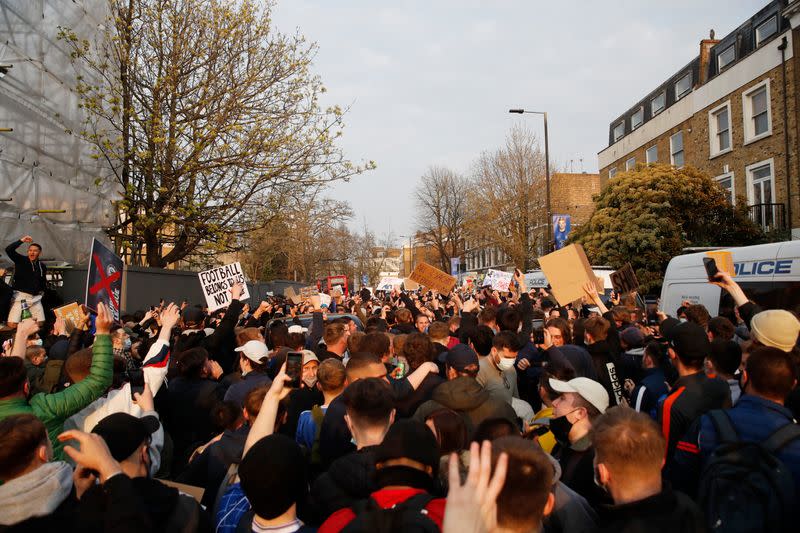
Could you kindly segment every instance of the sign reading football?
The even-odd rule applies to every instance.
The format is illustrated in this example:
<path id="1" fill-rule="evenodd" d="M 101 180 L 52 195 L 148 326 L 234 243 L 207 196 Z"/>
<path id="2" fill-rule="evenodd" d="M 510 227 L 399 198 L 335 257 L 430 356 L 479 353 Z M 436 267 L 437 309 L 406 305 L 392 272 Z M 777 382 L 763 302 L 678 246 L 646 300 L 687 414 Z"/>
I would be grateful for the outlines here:
<path id="1" fill-rule="evenodd" d="M 239 282 L 243 284 L 242 294 L 239 300 L 245 300 L 249 298 L 249 294 L 242 269 L 239 262 L 238 262 L 214 268 L 204 271 L 198 273 L 203 293 L 205 297 L 209 312 L 213 312 L 229 305 L 231 300 L 230 289 L 235 283 Z"/>

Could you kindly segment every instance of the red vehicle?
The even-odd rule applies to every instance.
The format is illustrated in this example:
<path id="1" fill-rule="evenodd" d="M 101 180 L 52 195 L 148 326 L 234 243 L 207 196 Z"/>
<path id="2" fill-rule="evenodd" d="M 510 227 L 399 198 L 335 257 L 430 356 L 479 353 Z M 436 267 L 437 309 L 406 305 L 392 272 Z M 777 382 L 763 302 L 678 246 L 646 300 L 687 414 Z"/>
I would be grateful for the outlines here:
<path id="1" fill-rule="evenodd" d="M 349 296 L 348 284 L 348 280 L 347 276 L 341 275 L 336 276 L 329 276 L 317 281 L 317 287 L 320 292 L 324 292 L 328 294 L 332 294 L 333 288 L 337 286 L 341 288 L 343 295 L 347 297 Z"/>

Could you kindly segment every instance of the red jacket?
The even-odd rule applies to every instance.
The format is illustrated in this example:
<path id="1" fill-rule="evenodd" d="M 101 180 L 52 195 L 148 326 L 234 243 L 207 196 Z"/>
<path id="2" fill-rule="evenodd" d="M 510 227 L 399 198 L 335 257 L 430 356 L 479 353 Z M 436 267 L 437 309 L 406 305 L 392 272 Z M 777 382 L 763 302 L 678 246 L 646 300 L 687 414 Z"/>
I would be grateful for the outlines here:
<path id="1" fill-rule="evenodd" d="M 403 502 L 412 497 L 425 492 L 419 489 L 409 488 L 407 489 L 382 489 L 372 493 L 371 496 L 382 508 L 387 509 L 395 505 Z M 356 515 L 350 508 L 345 508 L 337 511 L 330 516 L 318 529 L 318 533 L 338 533 L 354 519 Z M 445 498 L 438 498 L 430 501 L 426 507 L 429 516 L 437 525 L 441 529 L 443 521 L 446 502 Z"/>

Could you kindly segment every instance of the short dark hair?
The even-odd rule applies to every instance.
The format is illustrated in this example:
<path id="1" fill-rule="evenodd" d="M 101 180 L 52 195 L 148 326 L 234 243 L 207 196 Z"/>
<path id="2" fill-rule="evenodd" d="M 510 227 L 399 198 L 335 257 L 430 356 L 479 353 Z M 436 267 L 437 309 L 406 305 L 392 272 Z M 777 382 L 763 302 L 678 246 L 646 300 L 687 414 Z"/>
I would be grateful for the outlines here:
<path id="1" fill-rule="evenodd" d="M 391 412 L 395 408 L 391 388 L 382 378 L 365 378 L 352 383 L 345 388 L 342 397 L 348 415 L 355 424 L 363 424 L 370 427 L 388 425 Z"/>
<path id="2" fill-rule="evenodd" d="M 480 325 L 476 328 L 468 333 L 468 341 L 471 342 L 477 354 L 481 356 L 486 356 L 490 353 L 494 336 L 493 330 L 489 327 L 485 325 Z"/>
<path id="3" fill-rule="evenodd" d="M 506 331 L 517 332 L 521 323 L 521 316 L 519 311 L 513 307 L 506 307 L 498 311 L 497 318 L 497 323 L 501 331 Z"/>
<path id="4" fill-rule="evenodd" d="M 21 392 L 27 379 L 27 373 L 25 367 L 24 360 L 19 357 L 8 356 L 10 357 L 0 357 L 0 398 L 6 397 Z"/>
<path id="5" fill-rule="evenodd" d="M 607 339 L 608 333 L 610 326 L 609 321 L 602 317 L 593 316 L 587 319 L 584 323 L 584 332 L 590 334 L 595 342 Z M 619 309 L 615 307 L 614 310 Z"/>
<path id="6" fill-rule="evenodd" d="M 433 360 L 434 352 L 433 344 L 428 335 L 421 333 L 412 333 L 407 336 L 402 349 L 402 354 L 407 360 L 411 370 L 415 370 L 424 363 Z"/>
<path id="7" fill-rule="evenodd" d="M 715 338 L 710 344 L 709 358 L 717 371 L 726 375 L 734 375 L 741 365 L 742 357 L 742 350 L 738 343 L 734 341 Z"/>
<path id="8" fill-rule="evenodd" d="M 453 452 L 457 452 L 465 449 L 468 444 L 468 433 L 465 421 L 458 413 L 450 409 L 442 408 L 434 411 L 427 415 L 426 422 L 429 420 L 433 421 L 436 439 L 439 446 L 440 456 L 448 455 Z"/>
<path id="9" fill-rule="evenodd" d="M 569 325 L 568 321 L 560 317 L 550 318 L 546 323 L 545 326 L 547 328 L 553 327 L 557 329 L 561 332 L 564 344 L 572 344 L 572 334 Z"/>
<path id="10" fill-rule="evenodd" d="M 381 357 L 389 353 L 391 342 L 388 335 L 386 333 L 376 332 L 368 333 L 361 339 L 359 346 L 359 350 L 371 353 L 379 357 Z"/>
<path id="11" fill-rule="evenodd" d="M 507 330 L 503 330 L 493 337 L 492 343 L 492 347 L 498 350 L 507 349 L 512 352 L 518 352 L 521 348 L 517 334 Z"/>
<path id="12" fill-rule="evenodd" d="M 708 331 L 712 333 L 715 339 L 732 340 L 735 333 L 735 326 L 728 318 L 721 316 L 711 318 L 708 322 Z"/>
<path id="13" fill-rule="evenodd" d="M 199 378 L 201 375 L 209 355 L 207 349 L 200 347 L 196 347 L 184 351 L 178 354 L 176 365 L 180 376 L 186 378 Z"/>
<path id="14" fill-rule="evenodd" d="M 513 422 L 505 418 L 487 418 L 480 422 L 473 432 L 472 439 L 473 442 L 493 441 L 499 438 L 509 436 L 520 436 L 520 429 Z"/>
<path id="15" fill-rule="evenodd" d="M 31 414 L 19 414 L 10 416 L 0 421 L 0 459 L 0 481 L 6 482 L 16 477 L 28 467 L 33 459 L 39 446 L 47 443 L 47 433 L 44 424 L 35 416 Z M 10 357 L 2 359 L 13 359 Z"/>
<path id="16" fill-rule="evenodd" d="M 372 365 L 383 364 L 381 358 L 374 354 L 367 352 L 356 352 L 351 355 L 346 366 L 346 374 L 348 378 L 351 378 L 361 370 Z"/>
<path id="17" fill-rule="evenodd" d="M 242 417 L 242 409 L 234 401 L 224 401 L 216 404 L 211 411 L 211 416 L 212 424 L 218 432 L 222 432 L 226 430 L 236 430 Z"/>
<path id="18" fill-rule="evenodd" d="M 42 250 L 42 246 L 39 244 L 35 242 L 31 242 L 28 247 L 29 248 L 34 246 L 38 248 L 41 253 Z"/>
<path id="19" fill-rule="evenodd" d="M 686 307 L 685 314 L 687 321 L 692 322 L 704 328 L 708 325 L 710 318 L 710 314 L 704 305 L 700 304 L 693 304 Z"/>
<path id="20" fill-rule="evenodd" d="M 497 307 L 491 305 L 487 305 L 478 315 L 479 323 L 481 324 L 485 324 L 497 321 Z"/>
<path id="21" fill-rule="evenodd" d="M 346 373 L 345 367 L 342 362 L 335 358 L 329 358 L 322 361 L 319 366 L 317 372 L 317 380 L 322 391 L 327 392 L 341 390 L 345 383 Z"/>
<path id="22" fill-rule="evenodd" d="M 786 398 L 793 388 L 795 383 L 796 369 L 790 354 L 774 347 L 761 346 L 750 352 L 745 366 L 749 382 L 756 392 L 774 398 Z"/>
<path id="23" fill-rule="evenodd" d="M 249 417 L 252 423 L 258 415 L 259 413 L 265 397 L 269 389 L 269 385 L 261 385 L 250 390 L 246 395 L 243 402 L 243 406 Z"/>
<path id="24" fill-rule="evenodd" d="M 447 322 L 435 321 L 430 324 L 428 331 L 428 334 L 431 339 L 447 339 L 450 335 L 450 330 L 449 326 Z"/>
<path id="25" fill-rule="evenodd" d="M 492 463 L 495 468 L 501 452 L 508 454 L 508 467 L 505 481 L 497 499 L 497 524 L 505 528 L 523 530 L 535 530 L 540 526 L 548 499 L 553 487 L 554 468 L 546 453 L 536 444 L 517 436 L 509 436 L 496 439 L 492 445 Z"/>

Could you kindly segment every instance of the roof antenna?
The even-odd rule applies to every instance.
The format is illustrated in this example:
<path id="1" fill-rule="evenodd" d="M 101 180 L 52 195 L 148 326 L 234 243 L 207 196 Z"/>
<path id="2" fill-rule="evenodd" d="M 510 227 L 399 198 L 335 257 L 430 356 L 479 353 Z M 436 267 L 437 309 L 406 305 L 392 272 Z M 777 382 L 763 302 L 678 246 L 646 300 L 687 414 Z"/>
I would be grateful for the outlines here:
<path id="1" fill-rule="evenodd" d="M 709 36 L 710 40 L 714 40 L 715 38 L 715 32 L 713 28 L 711 28 Z"/>

